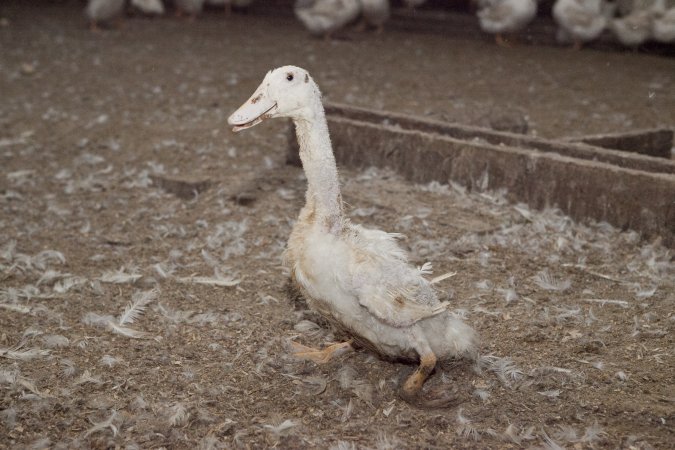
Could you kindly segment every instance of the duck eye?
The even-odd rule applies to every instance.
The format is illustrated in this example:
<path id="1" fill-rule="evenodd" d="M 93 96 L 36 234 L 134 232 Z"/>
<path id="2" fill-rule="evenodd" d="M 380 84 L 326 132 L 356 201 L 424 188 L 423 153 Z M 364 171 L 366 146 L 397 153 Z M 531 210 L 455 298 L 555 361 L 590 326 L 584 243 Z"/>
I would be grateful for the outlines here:
<path id="1" fill-rule="evenodd" d="M 286 78 L 287 78 L 288 82 L 293 81 L 294 77 L 292 73 L 288 73 Z"/>

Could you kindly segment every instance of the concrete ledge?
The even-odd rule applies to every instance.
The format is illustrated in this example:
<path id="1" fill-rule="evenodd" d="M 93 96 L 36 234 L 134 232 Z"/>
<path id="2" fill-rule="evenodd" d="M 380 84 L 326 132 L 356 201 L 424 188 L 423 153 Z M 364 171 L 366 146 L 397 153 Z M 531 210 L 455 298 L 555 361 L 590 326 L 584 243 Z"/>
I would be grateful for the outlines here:
<path id="1" fill-rule="evenodd" d="M 667 129 L 649 129 L 647 130 L 639 130 L 631 132 L 607 134 L 569 138 L 569 142 L 580 142 L 594 146 L 606 148 L 640 153 L 646 155 L 670 159 L 673 146 L 673 139 L 674 135 L 673 130 Z"/>
<path id="2" fill-rule="evenodd" d="M 675 161 L 652 157 L 634 152 L 629 152 L 612 149 L 601 148 L 582 143 L 559 142 L 530 136 L 426 119 L 403 114 L 377 111 L 335 103 L 330 103 L 325 106 L 329 121 L 333 117 L 343 117 L 359 121 L 394 126 L 402 129 L 422 131 L 468 141 L 481 142 L 494 145 L 501 145 L 547 152 L 555 153 L 576 158 L 600 161 L 621 167 L 647 171 L 675 174 Z"/>
<path id="3" fill-rule="evenodd" d="M 339 164 L 359 168 L 371 166 L 390 167 L 411 181 L 422 183 L 455 181 L 472 189 L 507 189 L 509 198 L 515 202 L 524 202 L 534 208 L 557 207 L 577 220 L 605 221 L 619 228 L 636 230 L 645 238 L 662 237 L 666 246 L 675 247 L 675 164 L 670 160 L 576 144 L 568 144 L 444 123 L 332 104 L 326 108 L 335 153 Z M 293 145 L 289 155 L 298 155 L 294 136 L 288 141 Z"/>

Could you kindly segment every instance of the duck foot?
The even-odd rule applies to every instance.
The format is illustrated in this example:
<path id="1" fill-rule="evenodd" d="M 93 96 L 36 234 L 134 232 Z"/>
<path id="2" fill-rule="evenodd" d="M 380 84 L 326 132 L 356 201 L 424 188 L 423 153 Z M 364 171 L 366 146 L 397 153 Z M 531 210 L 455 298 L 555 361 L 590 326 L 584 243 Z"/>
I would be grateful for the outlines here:
<path id="1" fill-rule="evenodd" d="M 420 356 L 420 365 L 406 378 L 399 390 L 399 397 L 408 403 L 421 408 L 427 409 L 446 408 L 459 402 L 457 392 L 445 390 L 436 390 L 423 394 L 422 388 L 426 379 L 430 376 L 436 365 L 437 359 L 433 353 L 428 353 Z"/>
<path id="2" fill-rule="evenodd" d="M 322 350 L 318 350 L 293 341 L 290 342 L 294 356 L 300 359 L 310 360 L 318 364 L 325 364 L 335 357 L 339 356 L 353 350 L 351 346 L 352 340 L 348 340 L 348 341 L 331 345 Z"/>
<path id="3" fill-rule="evenodd" d="M 495 41 L 498 46 L 506 48 L 512 48 L 513 44 L 506 38 L 500 33 L 495 34 Z"/>

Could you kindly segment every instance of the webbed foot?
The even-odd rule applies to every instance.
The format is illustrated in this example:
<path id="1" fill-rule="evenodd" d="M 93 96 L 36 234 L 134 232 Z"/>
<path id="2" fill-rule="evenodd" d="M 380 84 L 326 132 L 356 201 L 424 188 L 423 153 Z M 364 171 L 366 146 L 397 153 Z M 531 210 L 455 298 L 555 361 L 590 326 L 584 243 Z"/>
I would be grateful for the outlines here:
<path id="1" fill-rule="evenodd" d="M 433 352 L 420 356 L 420 365 L 414 372 L 405 378 L 399 389 L 399 397 L 408 403 L 421 408 L 427 409 L 446 408 L 454 405 L 459 402 L 459 396 L 455 390 L 442 389 L 433 389 L 425 393 L 421 390 L 424 384 L 436 366 L 437 359 Z"/>
<path id="2" fill-rule="evenodd" d="M 290 342 L 294 356 L 300 359 L 310 360 L 318 364 L 324 364 L 328 362 L 332 359 L 353 350 L 351 346 L 351 340 L 348 341 L 331 345 L 322 350 L 318 350 L 293 341 Z"/>

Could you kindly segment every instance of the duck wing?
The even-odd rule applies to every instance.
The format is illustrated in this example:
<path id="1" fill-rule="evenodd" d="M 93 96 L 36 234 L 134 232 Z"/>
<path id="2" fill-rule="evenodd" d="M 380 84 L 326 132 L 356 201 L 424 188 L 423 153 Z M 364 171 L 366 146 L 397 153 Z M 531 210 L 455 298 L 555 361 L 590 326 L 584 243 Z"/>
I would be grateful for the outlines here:
<path id="1" fill-rule="evenodd" d="M 423 278 L 418 270 L 408 263 L 406 254 L 398 245 L 396 241 L 401 235 L 367 229 L 356 225 L 351 227 L 354 232 L 352 243 L 353 255 L 351 271 L 351 294 L 357 298 L 359 303 L 380 320 L 394 327 L 406 327 L 418 321 L 441 313 L 446 310 L 446 304 L 439 302 L 435 291 L 430 282 Z"/>
<path id="2" fill-rule="evenodd" d="M 359 303 L 380 320 L 391 326 L 399 328 L 407 327 L 423 319 L 434 316 L 446 311 L 446 304 L 437 301 L 433 303 L 426 303 L 420 302 L 420 297 L 425 295 L 424 289 L 419 287 L 402 286 L 371 285 L 360 288 L 357 295 Z"/>

